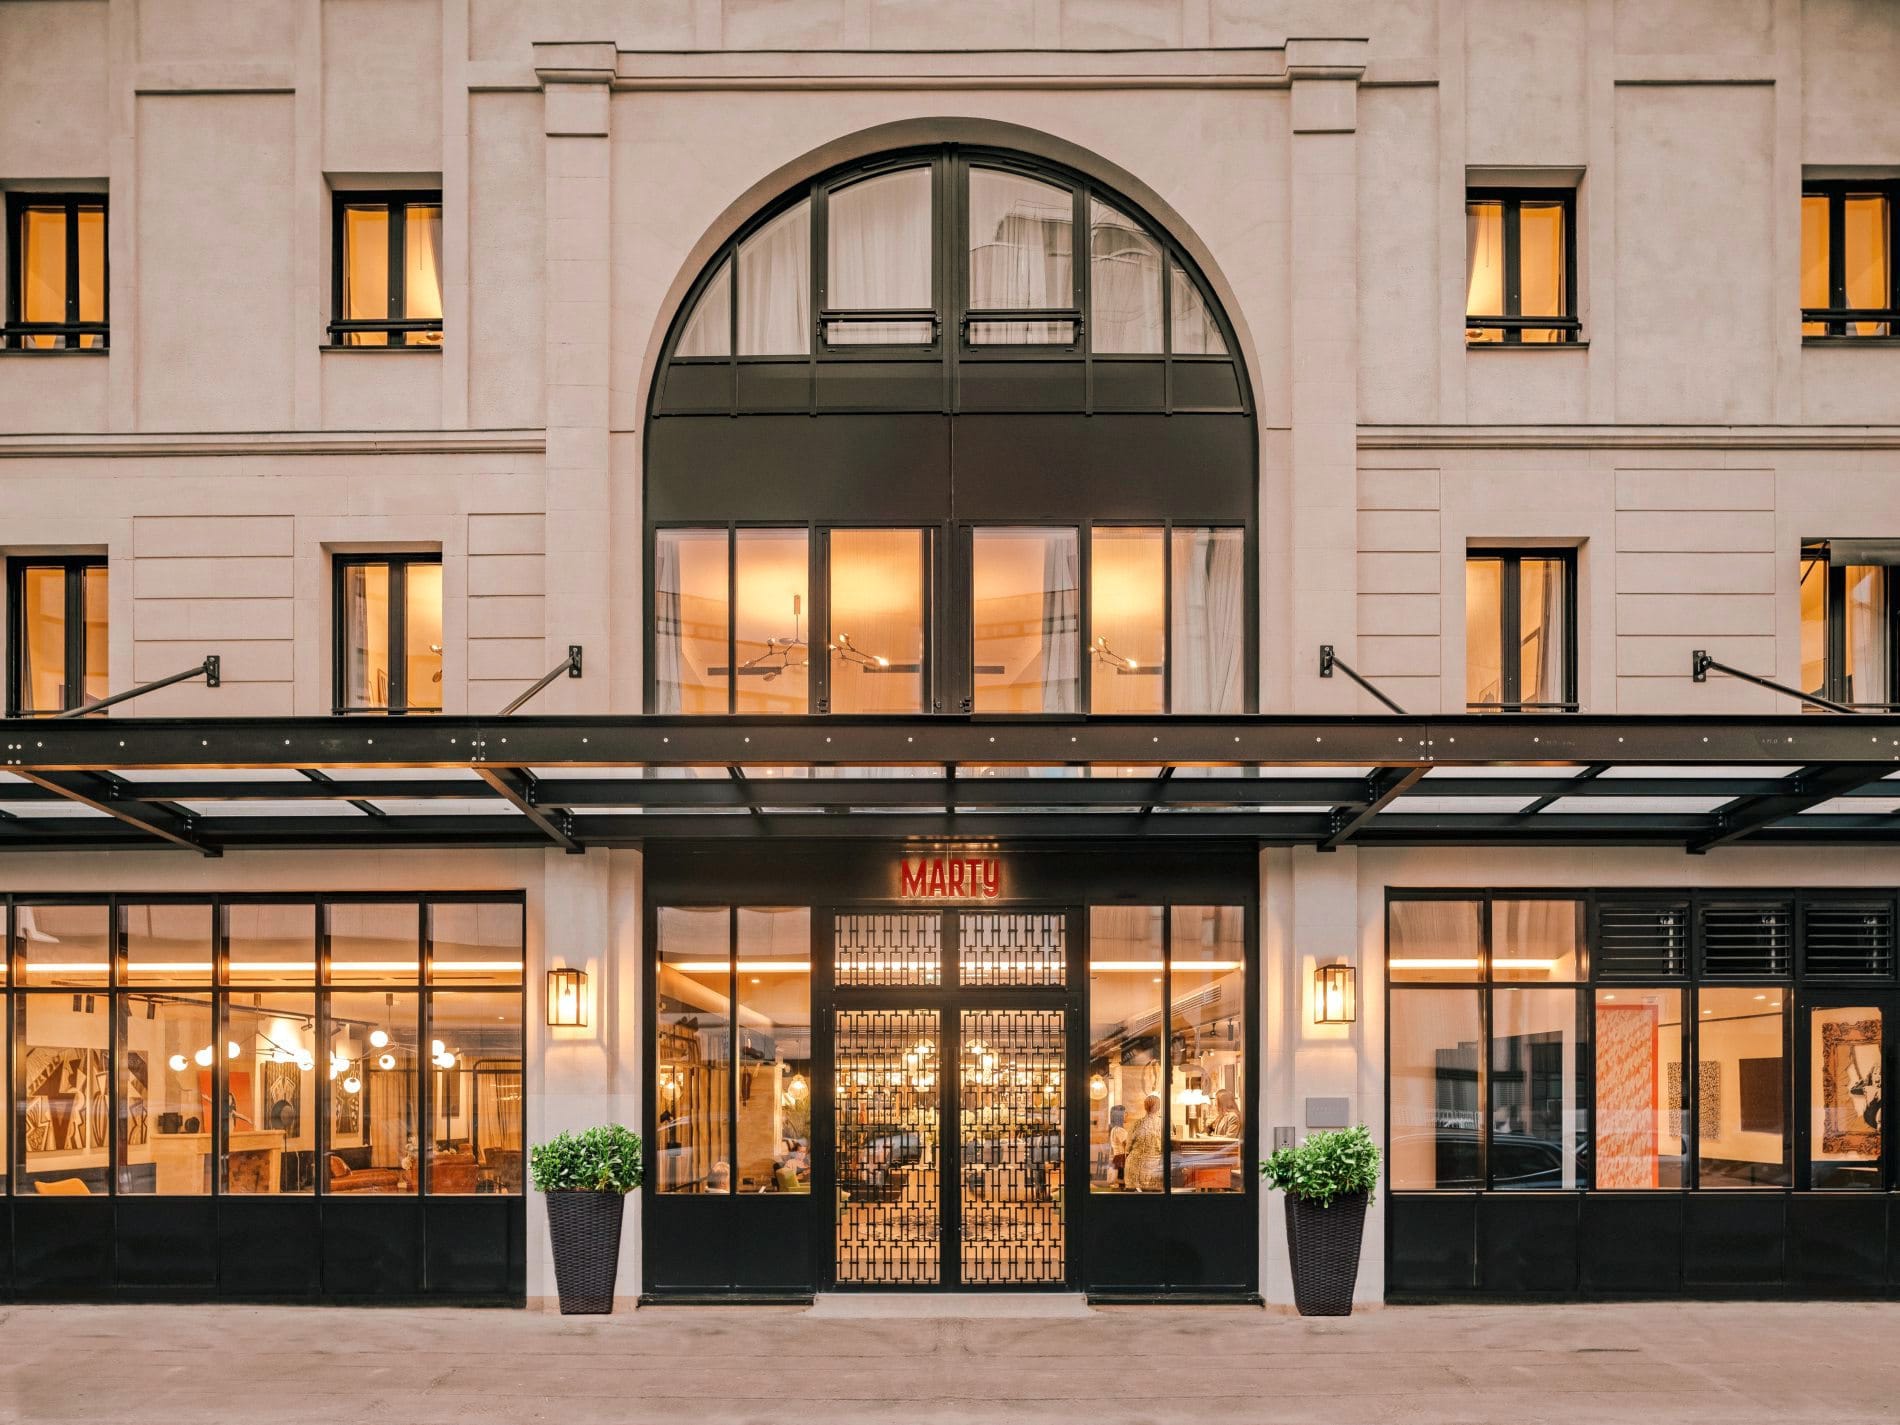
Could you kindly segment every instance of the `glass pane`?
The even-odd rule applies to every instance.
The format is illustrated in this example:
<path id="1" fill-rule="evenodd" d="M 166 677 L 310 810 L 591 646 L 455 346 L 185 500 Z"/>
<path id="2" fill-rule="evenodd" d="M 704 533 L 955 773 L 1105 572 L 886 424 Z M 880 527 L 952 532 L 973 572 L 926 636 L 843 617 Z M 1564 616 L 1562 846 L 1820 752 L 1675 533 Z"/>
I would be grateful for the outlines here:
<path id="1" fill-rule="evenodd" d="M 969 344 L 974 347 L 1013 345 L 1049 345 L 1072 346 L 1076 340 L 1076 323 L 1072 318 L 1045 321 L 973 321 L 968 324 L 967 333 Z"/>
<path id="2" fill-rule="evenodd" d="M 448 992 L 431 996 L 432 1125 L 427 1144 L 427 1192 L 438 1195 L 519 1194 L 523 1188 L 523 1035 L 522 998 L 518 992 Z"/>
<path id="3" fill-rule="evenodd" d="M 1502 316 L 1504 308 L 1503 205 L 1495 201 L 1466 203 L 1467 257 L 1467 316 Z M 1497 343 L 1502 340 L 1503 332 L 1497 329 L 1467 328 L 1467 342 Z"/>
<path id="4" fill-rule="evenodd" d="M 1890 204 L 1884 195 L 1847 195 L 1843 204 L 1845 297 L 1849 308 L 1882 310 L 1890 307 L 1892 294 L 1890 263 L 1892 245 Z M 1849 324 L 1849 334 L 1864 336 L 1890 336 L 1890 323 L 1863 321 Z"/>
<path id="5" fill-rule="evenodd" d="M 928 569 L 925 532 L 914 529 L 832 530 L 829 535 L 829 648 L 830 711 L 841 713 L 901 713 L 924 711 L 924 664 Z"/>
<path id="6" fill-rule="evenodd" d="M 722 529 L 659 530 L 655 536 L 655 713 L 718 714 L 728 711 L 728 533 Z"/>
<path id="7" fill-rule="evenodd" d="M 741 245 L 738 252 L 738 349 L 741 356 L 807 353 L 810 341 L 810 203 L 807 199 L 771 221 Z"/>
<path id="8" fill-rule="evenodd" d="M 1492 906 L 1492 978 L 1502 981 L 1572 981 L 1582 978 L 1580 952 L 1584 934 L 1585 905 L 1581 900 L 1531 900 L 1495 900 Z"/>
<path id="9" fill-rule="evenodd" d="M 738 713 L 803 714 L 809 711 L 808 688 L 810 652 L 806 602 L 809 572 L 808 535 L 804 529 L 751 529 L 736 532 L 735 693 Z"/>
<path id="10" fill-rule="evenodd" d="M 1829 244 L 1830 201 L 1827 195 L 1803 195 L 1801 202 L 1801 306 L 1807 309 L 1822 309 L 1832 306 L 1829 264 Z M 1821 322 L 1809 322 L 1802 325 L 1802 335 L 1826 335 L 1828 326 Z"/>
<path id="11" fill-rule="evenodd" d="M 975 709 L 980 712 L 1044 713 L 1077 711 L 1079 671 L 1079 586 L 1075 529 L 982 528 L 973 532 L 972 609 Z"/>
<path id="12" fill-rule="evenodd" d="M 523 908 L 517 903 L 476 903 L 434 903 L 429 906 L 430 948 L 429 979 L 432 984 L 521 984 L 523 972 Z"/>
<path id="13" fill-rule="evenodd" d="M 1089 911 L 1089 1178 L 1092 1192 L 1162 1191 L 1163 1180 L 1162 1086 L 1164 1041 L 1161 1034 L 1164 969 L 1163 907 L 1093 906 Z"/>
<path id="14" fill-rule="evenodd" d="M 84 630 L 82 701 L 88 705 L 109 696 L 109 571 L 104 565 L 87 567 L 81 574 Z"/>
<path id="15" fill-rule="evenodd" d="M 1178 267 L 1171 267 L 1170 305 L 1171 309 L 1171 349 L 1175 355 L 1226 355 L 1226 347 L 1219 325 L 1209 304 L 1190 276 Z"/>
<path id="16" fill-rule="evenodd" d="M 419 967 L 419 907 L 413 901 L 377 904 L 337 903 L 327 908 L 330 946 L 330 983 L 416 981 Z"/>
<path id="17" fill-rule="evenodd" d="M 1172 535 L 1171 586 L 1171 708 L 1174 713 L 1236 714 L 1244 711 L 1246 661 L 1245 532 L 1236 528 L 1176 528 Z"/>
<path id="18" fill-rule="evenodd" d="M 1388 906 L 1388 975 L 1394 981 L 1477 981 L 1480 977 L 1482 937 L 1482 903 L 1474 900 L 1395 900 Z"/>
<path id="19" fill-rule="evenodd" d="M 330 993 L 327 997 L 328 1024 L 327 1067 L 332 1120 L 324 1176 L 326 1193 L 412 1194 L 416 1191 L 419 1172 L 418 996 L 412 992 L 357 992 Z"/>
<path id="20" fill-rule="evenodd" d="M 704 289 L 676 345 L 675 356 L 679 358 L 725 358 L 731 353 L 731 264 L 723 263 Z"/>
<path id="21" fill-rule="evenodd" d="M 975 310 L 1012 309 L 1066 309 L 1075 305 L 1072 250 L 1073 198 L 1069 190 L 1021 176 L 978 168 L 969 173 L 969 307 Z M 1047 340 L 1023 325 L 1022 341 Z M 1008 340 L 1000 332 L 989 339 Z"/>
<path id="22" fill-rule="evenodd" d="M 860 181 L 830 193 L 827 216 L 828 265 L 826 306 L 833 310 L 932 308 L 932 217 L 930 168 L 913 168 Z"/>
<path id="23" fill-rule="evenodd" d="M 104 987 L 108 983 L 110 964 L 108 909 L 105 905 L 19 905 L 15 908 L 15 933 L 24 961 L 24 985 L 29 988 Z"/>
<path id="24" fill-rule="evenodd" d="M 315 930 L 315 906 L 310 904 L 238 904 L 225 907 L 229 984 L 310 984 L 316 979 Z"/>
<path id="25" fill-rule="evenodd" d="M 1502 667 L 1502 561 L 1494 558 L 1467 559 L 1466 619 L 1467 705 L 1497 704 L 1503 700 Z"/>
<path id="26" fill-rule="evenodd" d="M 439 563 L 411 563 L 405 569 L 404 651 L 407 707 L 413 710 L 440 710 L 442 706 L 443 660 L 442 604 L 444 571 Z"/>
<path id="27" fill-rule="evenodd" d="M 353 205 L 345 206 L 343 272 L 344 293 L 343 314 L 345 320 L 385 320 L 389 318 L 389 221 L 387 204 Z M 348 332 L 343 340 L 349 345 L 387 345 L 386 332 Z"/>
<path id="28" fill-rule="evenodd" d="M 1150 714 L 1165 711 L 1165 539 L 1161 528 L 1101 528 L 1091 531 L 1091 712 Z"/>
<path id="29" fill-rule="evenodd" d="M 1594 1030 L 1595 1120 L 1595 1185 L 1599 1190 L 1674 1189 L 1684 1185 L 1686 1123 L 1681 1096 L 1683 1065 L 1682 990 L 1623 988 L 1596 992 Z"/>
<path id="30" fill-rule="evenodd" d="M 1132 219 L 1094 198 L 1090 204 L 1090 325 L 1092 349 L 1102 353 L 1159 353 L 1162 349 L 1161 312 L 1161 251 L 1158 242 Z"/>
<path id="31" fill-rule="evenodd" d="M 315 998 L 311 993 L 246 993 L 225 998 L 222 1054 L 226 1143 L 221 1191 L 237 1194 L 309 1192 L 314 1190 L 317 1104 Z M 207 1101 L 212 1102 L 211 1069 L 200 1067 L 199 1076 Z"/>
<path id="32" fill-rule="evenodd" d="M 1471 1189 L 1483 1187 L 1479 1147 L 1479 1082 L 1481 1031 L 1479 991 L 1395 989 L 1390 992 L 1389 1057 L 1390 1186 L 1396 1190 Z"/>
<path id="33" fill-rule="evenodd" d="M 109 1113 L 109 999 L 104 995 L 36 994 L 23 996 L 24 1036 L 16 1086 L 24 1127 L 23 1173 L 14 1190 L 38 1195 L 107 1193 Z"/>
<path id="34" fill-rule="evenodd" d="M 935 339 L 935 326 L 930 320 L 901 320 L 883 321 L 833 318 L 826 321 L 825 341 L 833 346 L 866 345 L 930 345 Z"/>
<path id="35" fill-rule="evenodd" d="M 737 1181 L 738 1192 L 809 1192 L 811 1164 L 811 932 L 809 908 L 738 909 L 739 1052 Z"/>
<path id="36" fill-rule="evenodd" d="M 1818 1190 L 1877 1190 L 1881 1187 L 1884 1027 L 1882 1010 L 1876 1006 L 1831 1006 L 1809 1009 L 1809 1089 L 1811 1186 Z"/>
<path id="37" fill-rule="evenodd" d="M 1171 909 L 1169 1070 L 1171 1125 L 1171 1192 L 1243 1192 L 1242 1158 L 1245 1094 L 1244 1031 L 1247 1009 L 1244 964 L 1244 910 L 1240 907 L 1176 907 Z"/>
<path id="38" fill-rule="evenodd" d="M 658 918 L 655 1171 L 657 1192 L 729 1193 L 731 1189 L 732 1138 L 730 1118 L 730 927 L 727 909 L 660 908 Z"/>
<path id="39" fill-rule="evenodd" d="M 389 641 L 389 565 L 380 563 L 342 565 L 343 598 L 344 706 L 351 709 L 386 708 L 389 703 L 391 664 Z"/>
<path id="40" fill-rule="evenodd" d="M 1520 310 L 1524 316 L 1568 316 L 1565 247 L 1564 203 L 1526 200 L 1520 205 Z M 1528 329 L 1521 334 L 1524 342 L 1549 343 L 1567 340 L 1567 334 L 1561 331 Z"/>
<path id="41" fill-rule="evenodd" d="M 211 1191 L 211 1146 L 208 1090 L 214 1040 L 211 995 L 130 994 L 121 1001 L 118 1040 L 118 1191 L 123 1194 L 204 1195 Z"/>
<path id="42" fill-rule="evenodd" d="M 125 983 L 136 985 L 180 984 L 185 985 L 210 985 L 213 971 L 212 908 L 208 905 L 132 904 L 120 906 L 126 953 Z"/>
<path id="43" fill-rule="evenodd" d="M 65 708 L 66 642 L 65 570 L 58 567 L 27 567 L 22 573 L 22 594 L 23 598 L 20 685 L 21 710 L 27 712 L 55 712 Z"/>
<path id="44" fill-rule="evenodd" d="M 1581 992 L 1569 989 L 1527 988 L 1495 990 L 1492 1008 L 1490 1096 L 1491 1104 L 1490 1173 L 1494 1190 L 1576 1189 L 1583 1183 L 1580 1155 L 1586 1153 L 1584 1091 L 1588 1047 L 1578 1045 Z"/>
<path id="45" fill-rule="evenodd" d="M 1519 663 L 1519 699 L 1526 703 L 1561 703 L 1568 702 L 1567 583 L 1565 562 L 1555 559 L 1525 557 L 1520 562 L 1519 619 L 1520 634 Z"/>
<path id="46" fill-rule="evenodd" d="M 1892 684 L 1890 647 L 1892 632 L 1889 570 L 1882 566 L 1847 566 L 1845 574 L 1847 628 L 1845 643 L 1847 698 L 1852 703 L 1884 704 L 1890 699 Z"/>
<path id="47" fill-rule="evenodd" d="M 1788 1114 L 1788 1072 L 1784 1055 L 1785 995 L 1780 987 L 1700 988 L 1699 992 L 1697 1113 L 1699 1185 L 1704 1189 L 1782 1187 L 1791 1186 Z"/>
<path id="48" fill-rule="evenodd" d="M 1801 688 L 1814 695 L 1827 696 L 1827 607 L 1828 561 L 1824 558 L 1802 560 L 1800 582 L 1801 623 L 1800 628 Z"/>
<path id="49" fill-rule="evenodd" d="M 409 204 L 406 211 L 404 230 L 405 246 L 404 303 L 403 317 L 413 319 L 429 319 L 440 322 L 443 317 L 441 272 L 442 212 L 440 204 Z M 440 345 L 443 333 L 437 330 L 406 333 L 405 343 Z"/>
<path id="50" fill-rule="evenodd" d="M 78 209 L 78 319 L 83 322 L 105 322 L 107 298 L 106 277 L 106 215 L 103 205 L 90 205 Z M 78 338 L 76 345 L 89 348 L 104 346 L 104 337 L 98 334 L 86 334 Z"/>
<path id="51" fill-rule="evenodd" d="M 22 210 L 20 309 L 22 321 L 60 323 L 66 322 L 67 275 L 66 258 L 66 214 L 63 207 L 29 207 Z M 56 348 L 65 344 L 61 337 L 49 334 L 27 339 L 29 344 Z"/>

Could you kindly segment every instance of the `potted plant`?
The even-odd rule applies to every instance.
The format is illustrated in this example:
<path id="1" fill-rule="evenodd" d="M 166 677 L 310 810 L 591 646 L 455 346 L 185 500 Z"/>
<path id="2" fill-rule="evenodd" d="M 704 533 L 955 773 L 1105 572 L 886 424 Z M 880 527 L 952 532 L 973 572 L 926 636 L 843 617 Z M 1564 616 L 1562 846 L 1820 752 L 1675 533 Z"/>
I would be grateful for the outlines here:
<path id="1" fill-rule="evenodd" d="M 574 1134 L 565 1131 L 530 1151 L 534 1190 L 545 1195 L 561 1314 L 607 1314 L 612 1312 L 625 1195 L 639 1187 L 643 1178 L 643 1156 L 640 1136 L 621 1125 L 603 1125 Z"/>
<path id="2" fill-rule="evenodd" d="M 1362 1124 L 1354 1129 L 1314 1133 L 1298 1146 L 1276 1149 L 1259 1167 L 1266 1185 L 1286 1192 L 1286 1228 L 1297 1309 L 1302 1316 L 1350 1316 L 1366 1212 L 1378 1179 L 1379 1151 L 1366 1127 Z"/>

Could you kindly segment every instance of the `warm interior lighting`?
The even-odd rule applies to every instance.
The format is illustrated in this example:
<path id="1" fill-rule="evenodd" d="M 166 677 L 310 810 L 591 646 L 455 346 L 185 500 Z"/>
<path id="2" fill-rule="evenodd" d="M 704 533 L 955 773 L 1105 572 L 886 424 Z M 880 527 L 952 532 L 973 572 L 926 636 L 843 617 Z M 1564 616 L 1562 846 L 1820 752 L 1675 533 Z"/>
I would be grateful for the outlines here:
<path id="1" fill-rule="evenodd" d="M 173 1072 L 184 1072 L 189 1062 L 184 1054 L 180 1053 L 171 1055 L 168 1061 L 168 1065 Z"/>
<path id="2" fill-rule="evenodd" d="M 586 996 L 587 975 L 583 971 L 564 967 L 549 970 L 546 981 L 547 1000 L 546 1021 L 550 1027 L 585 1027 L 587 1023 Z M 439 1040 L 434 1046 L 435 1054 L 440 1055 L 444 1049 Z"/>
<path id="3" fill-rule="evenodd" d="M 1356 999 L 1355 972 L 1351 965 L 1342 960 L 1333 964 L 1316 967 L 1314 985 L 1314 1020 L 1316 1024 L 1348 1024 L 1356 1020 Z"/>
<path id="4" fill-rule="evenodd" d="M 381 1029 L 376 1029 L 369 1034 L 369 1041 L 372 1047 L 380 1049 L 386 1046 L 390 1040 L 387 1032 Z"/>

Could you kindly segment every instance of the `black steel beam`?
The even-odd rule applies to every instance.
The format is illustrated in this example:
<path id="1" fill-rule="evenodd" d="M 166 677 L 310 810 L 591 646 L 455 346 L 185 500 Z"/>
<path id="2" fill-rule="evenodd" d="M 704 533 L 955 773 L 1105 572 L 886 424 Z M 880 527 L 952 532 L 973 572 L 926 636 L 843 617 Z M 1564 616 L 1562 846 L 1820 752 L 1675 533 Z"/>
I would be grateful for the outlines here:
<path id="1" fill-rule="evenodd" d="M 539 829 L 545 836 L 570 854 L 581 854 L 585 849 L 572 833 L 573 817 L 563 809 L 551 813 L 537 803 L 539 781 L 526 770 L 482 766 L 475 769 L 482 780 Z"/>
<path id="2" fill-rule="evenodd" d="M 202 840 L 191 822 L 168 809 L 126 799 L 120 786 L 108 778 L 90 773 L 39 772 L 15 766 L 15 775 L 71 801 L 97 810 L 143 833 L 178 847 L 209 857 L 221 856 L 220 848 Z"/>
<path id="3" fill-rule="evenodd" d="M 1368 779 L 1365 803 L 1349 813 L 1335 811 L 1333 829 L 1317 844 L 1320 851 L 1330 852 L 1347 843 L 1388 805 L 1424 778 L 1430 768 L 1415 766 L 1406 768 L 1391 768 L 1375 773 Z"/>
<path id="4" fill-rule="evenodd" d="M 1746 838 L 1767 826 L 1800 814 L 1847 792 L 1881 780 L 1892 768 L 1890 764 L 1848 763 L 1822 767 L 1807 767 L 1787 778 L 1778 793 L 1746 799 L 1717 810 L 1713 815 L 1714 829 L 1688 841 L 1685 849 L 1692 854 L 1702 854 L 1714 848 Z"/>

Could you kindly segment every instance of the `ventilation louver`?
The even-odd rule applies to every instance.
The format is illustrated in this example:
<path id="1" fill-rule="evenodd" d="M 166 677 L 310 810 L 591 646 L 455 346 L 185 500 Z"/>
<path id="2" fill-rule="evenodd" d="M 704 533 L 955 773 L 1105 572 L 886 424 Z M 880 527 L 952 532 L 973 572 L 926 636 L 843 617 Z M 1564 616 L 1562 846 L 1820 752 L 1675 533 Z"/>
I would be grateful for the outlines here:
<path id="1" fill-rule="evenodd" d="M 1686 976 L 1689 968 L 1689 907 L 1687 901 L 1604 901 L 1598 906 L 1598 941 L 1596 960 L 1600 979 L 1661 979 Z"/>
<path id="2" fill-rule="evenodd" d="M 1793 923 L 1792 906 L 1786 902 L 1729 901 L 1704 903 L 1701 908 L 1704 976 L 1713 979 L 1752 979 L 1789 976 L 1792 971 Z"/>
<path id="3" fill-rule="evenodd" d="M 1803 953 L 1805 973 L 1809 976 L 1863 979 L 1890 979 L 1894 970 L 1894 914 L 1891 902 L 1812 902 L 1805 908 Z"/>

